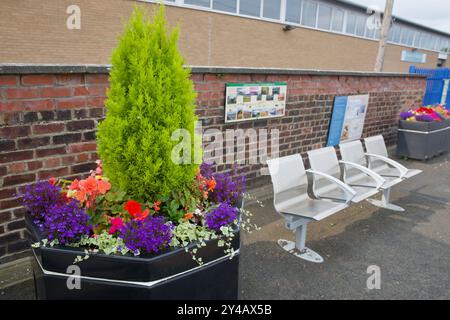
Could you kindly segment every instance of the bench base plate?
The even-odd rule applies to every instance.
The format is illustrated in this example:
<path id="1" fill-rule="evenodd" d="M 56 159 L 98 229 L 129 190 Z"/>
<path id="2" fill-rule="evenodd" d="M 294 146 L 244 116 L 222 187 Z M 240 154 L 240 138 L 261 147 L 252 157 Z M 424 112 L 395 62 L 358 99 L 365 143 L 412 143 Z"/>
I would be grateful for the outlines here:
<path id="1" fill-rule="evenodd" d="M 315 263 L 322 263 L 324 260 L 319 254 L 314 251 L 310 249 L 305 247 L 304 250 L 301 251 L 296 248 L 295 242 L 282 239 L 280 239 L 279 241 L 278 239 L 278 244 L 282 249 L 295 256 L 304 260 Z"/>

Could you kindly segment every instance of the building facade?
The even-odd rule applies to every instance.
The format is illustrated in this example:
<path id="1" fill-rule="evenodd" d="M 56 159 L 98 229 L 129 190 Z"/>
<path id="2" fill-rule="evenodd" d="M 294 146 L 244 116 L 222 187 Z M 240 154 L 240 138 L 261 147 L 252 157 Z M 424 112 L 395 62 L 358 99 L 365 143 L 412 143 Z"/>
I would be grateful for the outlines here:
<path id="1" fill-rule="evenodd" d="M 163 1 L 166 5 L 167 17 L 170 24 L 180 26 L 180 47 L 188 65 L 199 66 L 226 66 L 334 70 L 373 71 L 378 47 L 379 33 L 376 16 L 365 8 L 345 1 L 318 0 L 169 0 Z M 0 63 L 108 64 L 111 53 L 127 19 L 136 3 L 150 7 L 158 1 L 110 0 L 56 0 L 41 2 L 22 0 L 19 6 L 16 0 L 2 0 L 0 4 L 0 36 L 2 43 Z M 386 53 L 384 72 L 407 72 L 410 65 L 429 68 L 446 65 L 447 53 L 450 47 L 450 35 L 395 17 L 391 30 Z M 79 9 L 80 28 L 68 28 L 68 21 L 74 12 L 71 8 L 75 4 Z"/>

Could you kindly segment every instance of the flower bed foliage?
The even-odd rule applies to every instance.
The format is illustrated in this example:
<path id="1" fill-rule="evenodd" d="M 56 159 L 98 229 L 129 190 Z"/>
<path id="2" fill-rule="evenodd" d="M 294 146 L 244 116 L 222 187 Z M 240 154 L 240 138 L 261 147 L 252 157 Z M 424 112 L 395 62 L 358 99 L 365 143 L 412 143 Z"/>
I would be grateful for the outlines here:
<path id="1" fill-rule="evenodd" d="M 405 112 L 400 112 L 400 119 L 408 121 L 431 122 L 440 122 L 446 119 L 450 118 L 450 112 L 442 105 L 435 106 L 427 106 L 421 107 L 415 110 L 411 109 Z"/>
<path id="2" fill-rule="evenodd" d="M 202 259 L 196 256 L 197 249 L 206 245 L 206 241 L 216 239 L 227 255 L 233 257 L 234 253 L 231 242 L 238 227 L 248 231 L 257 226 L 250 224 L 251 213 L 240 207 L 239 203 L 245 195 L 245 177 L 235 172 L 215 174 L 210 165 L 176 164 L 171 161 L 171 152 L 177 141 L 171 141 L 171 134 L 175 129 L 183 128 L 194 134 L 194 93 L 188 70 L 183 68 L 183 60 L 177 50 L 177 30 L 167 35 L 163 7 L 160 6 L 151 22 L 140 9 L 136 8 L 113 55 L 110 79 L 111 87 L 108 93 L 106 118 L 99 127 L 98 138 L 99 153 L 102 160 L 86 179 L 71 181 L 53 178 L 24 188 L 20 195 L 34 222 L 46 238 L 40 245 L 61 245 L 85 248 L 86 255 L 77 257 L 77 262 L 87 259 L 90 253 L 102 252 L 108 254 L 157 254 L 172 248 L 184 247 L 198 263 L 202 265 Z"/>

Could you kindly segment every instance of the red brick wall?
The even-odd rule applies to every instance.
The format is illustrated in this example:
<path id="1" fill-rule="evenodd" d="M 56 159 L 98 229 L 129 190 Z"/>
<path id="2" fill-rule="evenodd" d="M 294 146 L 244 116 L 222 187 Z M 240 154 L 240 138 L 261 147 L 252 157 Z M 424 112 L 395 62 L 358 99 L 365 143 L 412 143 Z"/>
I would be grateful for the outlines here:
<path id="1" fill-rule="evenodd" d="M 25 255 L 27 247 L 25 240 L 23 217 L 24 213 L 14 195 L 20 186 L 53 176 L 73 178 L 86 175 L 95 165 L 96 156 L 95 130 L 99 120 L 104 116 L 103 103 L 108 82 L 106 74 L 24 74 L 0 75 L 0 263 Z M 370 103 L 364 133 L 365 137 L 382 133 L 390 144 L 395 143 L 397 122 L 399 110 L 421 102 L 426 82 L 423 78 L 401 76 L 377 77 L 371 76 L 275 75 L 253 74 L 220 74 L 194 73 L 192 77 L 198 94 L 198 115 L 203 121 L 203 128 L 219 128 L 224 130 L 230 128 L 276 128 L 280 130 L 280 154 L 305 153 L 309 149 L 322 147 L 325 143 L 334 95 L 370 94 Z M 224 107 L 225 84 L 229 82 L 258 82 L 263 81 L 288 81 L 287 115 L 282 118 L 224 125 Z M 258 177 L 260 166 L 252 165 L 245 168 L 250 181 Z M 225 166 L 219 166 L 218 170 L 224 170 Z"/>

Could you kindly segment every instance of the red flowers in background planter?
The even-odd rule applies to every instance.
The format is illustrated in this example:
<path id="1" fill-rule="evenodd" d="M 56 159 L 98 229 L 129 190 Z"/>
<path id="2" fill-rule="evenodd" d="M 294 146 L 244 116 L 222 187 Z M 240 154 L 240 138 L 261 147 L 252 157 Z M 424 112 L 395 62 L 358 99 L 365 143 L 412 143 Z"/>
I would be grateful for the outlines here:
<path id="1" fill-rule="evenodd" d="M 440 122 L 446 119 L 450 118 L 450 112 L 442 104 L 437 106 L 427 106 L 421 107 L 415 110 L 409 110 L 405 112 L 400 112 L 400 118 L 407 121 L 431 122 Z"/>

